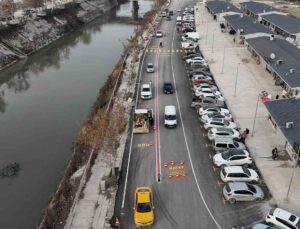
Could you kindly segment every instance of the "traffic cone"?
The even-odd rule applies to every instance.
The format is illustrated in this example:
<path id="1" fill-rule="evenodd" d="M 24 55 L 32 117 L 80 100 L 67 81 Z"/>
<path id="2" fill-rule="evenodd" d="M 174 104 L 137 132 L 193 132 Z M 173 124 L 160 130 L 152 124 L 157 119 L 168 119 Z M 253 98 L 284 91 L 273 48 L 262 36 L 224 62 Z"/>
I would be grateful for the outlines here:
<path id="1" fill-rule="evenodd" d="M 177 180 L 178 179 L 179 179 L 180 176 L 177 172 L 175 176 Z"/>
<path id="2" fill-rule="evenodd" d="M 182 175 L 183 180 L 184 179 L 186 178 L 186 174 L 184 172 Z"/>
<path id="3" fill-rule="evenodd" d="M 165 168 L 169 167 L 168 166 L 167 162 L 164 162 L 163 167 Z"/>
<path id="4" fill-rule="evenodd" d="M 168 179 L 172 179 L 173 177 L 174 176 L 170 173 L 169 172 Z"/>
<path id="5" fill-rule="evenodd" d="M 180 160 L 180 165 L 183 166 L 184 164 L 183 160 Z"/>
<path id="6" fill-rule="evenodd" d="M 175 165 L 173 159 L 170 163 L 170 166 L 174 167 L 173 166 Z"/>

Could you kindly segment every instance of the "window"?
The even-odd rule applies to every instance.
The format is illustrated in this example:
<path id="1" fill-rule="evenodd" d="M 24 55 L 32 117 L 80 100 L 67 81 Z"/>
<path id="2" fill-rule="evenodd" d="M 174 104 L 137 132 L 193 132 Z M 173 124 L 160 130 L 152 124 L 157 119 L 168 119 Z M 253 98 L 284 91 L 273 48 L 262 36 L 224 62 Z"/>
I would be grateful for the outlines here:
<path id="1" fill-rule="evenodd" d="M 292 229 L 296 229 L 297 228 L 293 226 L 289 223 L 282 219 L 277 217 L 275 217 L 277 221 L 286 226 Z"/>
<path id="2" fill-rule="evenodd" d="M 228 143 L 228 147 L 232 149 L 235 149 L 237 147 L 235 145 L 230 143 L 229 145 Z"/>
<path id="3" fill-rule="evenodd" d="M 253 195 L 250 191 L 244 190 L 240 190 L 240 194 L 245 195 L 252 196 Z"/>
<path id="4" fill-rule="evenodd" d="M 223 132 L 221 132 L 216 135 L 223 136 L 229 136 L 229 133 Z"/>
<path id="5" fill-rule="evenodd" d="M 227 144 L 223 143 L 217 143 L 216 146 L 218 148 L 227 148 Z"/>

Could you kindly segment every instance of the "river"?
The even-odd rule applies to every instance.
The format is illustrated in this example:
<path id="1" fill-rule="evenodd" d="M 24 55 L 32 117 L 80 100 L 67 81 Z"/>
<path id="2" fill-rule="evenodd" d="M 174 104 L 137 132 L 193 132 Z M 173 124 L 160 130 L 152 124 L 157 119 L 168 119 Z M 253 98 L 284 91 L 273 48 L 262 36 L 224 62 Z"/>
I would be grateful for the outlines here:
<path id="1" fill-rule="evenodd" d="M 32 56 L 24 63 L 19 63 L 0 73 L 0 168 L 13 161 L 20 163 L 21 169 L 17 177 L 11 178 L 0 178 L 0 227 L 7 229 L 32 229 L 39 223 L 42 212 L 46 207 L 51 194 L 55 192 L 71 153 L 72 143 L 76 137 L 80 127 L 89 113 L 90 109 L 107 77 L 120 57 L 123 49 L 122 43 L 133 33 L 134 26 L 130 24 L 113 22 L 116 16 L 131 16 L 131 3 L 128 2 L 75 32 L 63 38 Z M 152 1 L 140 1 L 140 16 L 152 7 Z"/>

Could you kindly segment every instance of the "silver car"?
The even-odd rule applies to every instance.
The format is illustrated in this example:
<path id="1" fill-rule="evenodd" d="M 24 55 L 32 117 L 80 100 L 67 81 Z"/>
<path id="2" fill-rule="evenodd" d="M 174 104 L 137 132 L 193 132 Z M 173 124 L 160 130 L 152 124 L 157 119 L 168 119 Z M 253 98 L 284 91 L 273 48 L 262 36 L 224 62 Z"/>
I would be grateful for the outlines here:
<path id="1" fill-rule="evenodd" d="M 208 134 L 208 139 L 212 141 L 218 137 L 222 137 L 236 139 L 240 139 L 240 135 L 239 131 L 236 130 L 231 128 L 221 127 L 217 127 L 219 128 L 213 128 L 209 129 Z"/>
<path id="2" fill-rule="evenodd" d="M 148 63 L 146 69 L 147 73 L 153 73 L 154 71 L 154 65 L 152 63 Z"/>
<path id="3" fill-rule="evenodd" d="M 202 117 L 198 119 L 204 124 L 210 122 L 212 122 L 210 121 L 214 118 L 221 118 L 225 120 L 231 121 L 232 119 L 232 118 L 231 114 L 223 114 L 219 112 L 214 112 L 216 113 L 207 114 L 200 116 Z"/>
<path id="4" fill-rule="evenodd" d="M 259 186 L 250 184 L 243 182 L 231 182 L 227 184 L 226 184 L 223 189 L 223 195 L 225 199 L 226 200 L 233 204 L 237 201 L 260 201 L 264 199 L 264 193 L 262 189 Z"/>

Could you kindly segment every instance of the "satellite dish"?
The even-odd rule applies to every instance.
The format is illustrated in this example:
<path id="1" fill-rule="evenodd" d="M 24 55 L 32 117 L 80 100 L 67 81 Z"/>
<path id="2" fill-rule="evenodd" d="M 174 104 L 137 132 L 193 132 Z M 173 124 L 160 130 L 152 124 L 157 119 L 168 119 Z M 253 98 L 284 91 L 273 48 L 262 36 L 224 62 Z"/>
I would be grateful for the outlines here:
<path id="1" fill-rule="evenodd" d="M 270 56 L 271 59 L 275 59 L 276 55 L 273 53 L 271 53 Z"/>

